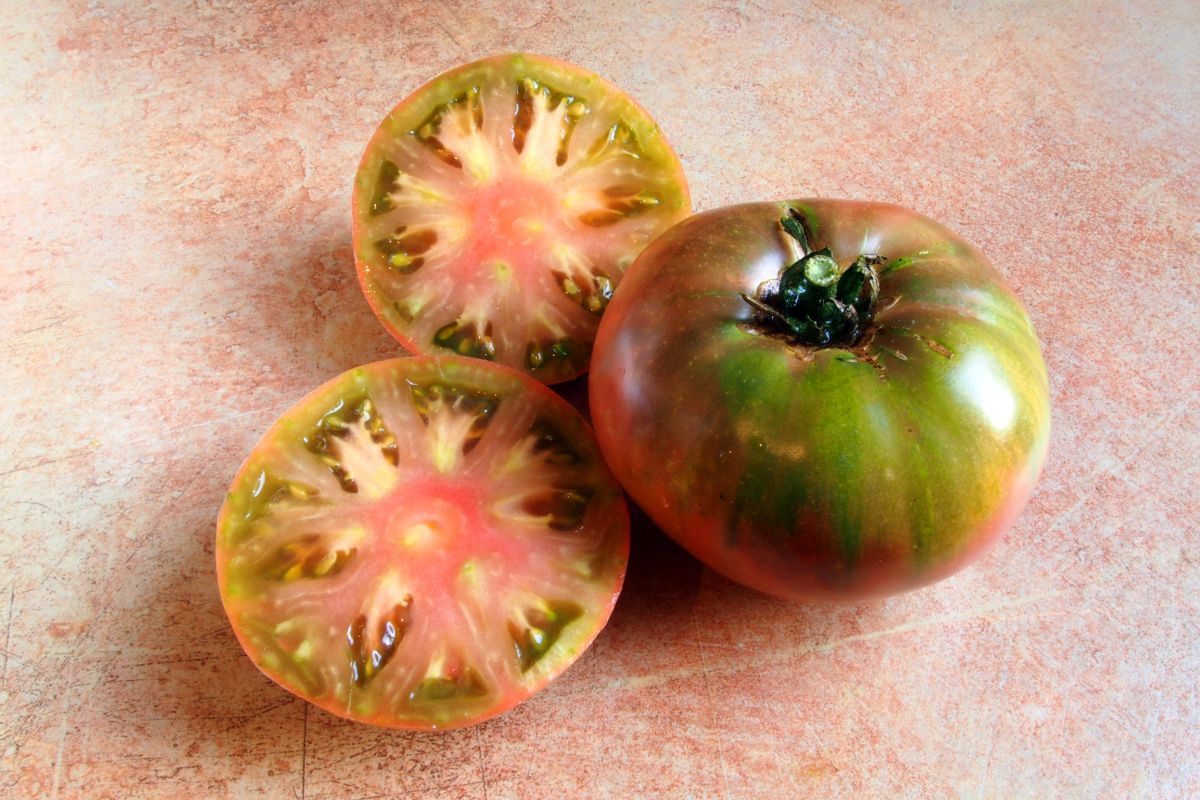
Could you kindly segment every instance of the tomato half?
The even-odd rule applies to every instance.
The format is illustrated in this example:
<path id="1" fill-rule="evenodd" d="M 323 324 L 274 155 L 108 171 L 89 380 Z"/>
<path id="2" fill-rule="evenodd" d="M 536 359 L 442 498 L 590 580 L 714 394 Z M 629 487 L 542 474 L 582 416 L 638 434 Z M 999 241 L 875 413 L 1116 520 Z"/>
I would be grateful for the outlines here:
<path id="1" fill-rule="evenodd" d="M 402 101 L 381 124 L 367 148 L 356 177 L 353 202 L 353 239 L 359 278 L 370 305 L 388 330 L 412 353 L 459 353 L 518 367 L 551 384 L 585 372 L 599 319 L 630 262 L 654 237 L 690 212 L 690 201 L 681 166 L 651 117 L 615 86 L 578 67 L 542 57 L 514 54 L 476 61 L 439 76 Z"/>
<path id="2" fill-rule="evenodd" d="M 264 436 L 235 478 L 218 522 L 216 556 L 221 598 L 242 646 L 261 670 L 284 687 L 335 714 L 378 725 L 420 729 L 457 727 L 492 717 L 528 697 L 569 666 L 584 651 L 607 621 L 622 584 L 628 553 L 628 515 L 620 489 L 603 463 L 591 432 L 577 412 L 543 385 L 514 370 L 463 357 L 393 359 L 354 369 L 323 385 L 286 413 Z"/>
<path id="3" fill-rule="evenodd" d="M 650 245 L 633 265 L 601 324 L 589 378 L 591 411 L 602 450 L 618 479 L 656 524 L 711 567 L 736 581 L 774 595 L 805 600 L 857 599 L 910 589 L 944 577 L 966 564 L 1013 521 L 1032 492 L 1046 452 L 1049 424 L 1047 378 L 1037 338 L 1025 309 L 982 255 L 951 231 L 913 212 L 893 206 L 830 199 L 733 206 L 689 217 Z M 773 303 L 789 293 L 803 313 L 781 312 Z"/>

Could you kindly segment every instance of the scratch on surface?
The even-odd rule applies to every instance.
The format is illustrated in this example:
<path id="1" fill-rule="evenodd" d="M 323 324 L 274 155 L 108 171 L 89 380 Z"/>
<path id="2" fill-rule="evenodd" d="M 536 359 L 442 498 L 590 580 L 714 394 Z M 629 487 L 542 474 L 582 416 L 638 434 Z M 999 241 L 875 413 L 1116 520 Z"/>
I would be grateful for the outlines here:
<path id="1" fill-rule="evenodd" d="M 1134 209 L 1141 205 L 1145 200 L 1161 191 L 1163 187 L 1197 167 L 1197 165 L 1189 161 L 1185 161 L 1182 165 L 1172 170 L 1166 175 L 1143 184 L 1130 198 L 1125 205 L 1125 211 Z"/>
<path id="2" fill-rule="evenodd" d="M 366 756 L 374 756 L 381 749 L 381 744 L 373 742 L 366 746 L 352 752 L 342 758 L 343 762 L 351 762 L 356 761 Z"/>
<path id="3" fill-rule="evenodd" d="M 144 667 L 170 665 L 176 665 L 192 663 L 203 663 L 207 662 L 218 661 L 219 657 L 208 655 L 207 656 L 191 657 L 177 657 L 171 656 L 130 663 L 126 669 L 134 670 Z M 136 676 L 127 680 L 134 681 L 143 680 L 142 676 Z M 122 655 L 122 650 L 111 651 L 111 655 Z"/>
<path id="4" fill-rule="evenodd" d="M 482 736 L 477 725 L 474 730 L 480 766 L 480 778 L 484 800 L 488 800 L 488 787 L 486 775 L 486 765 L 484 756 Z"/>
<path id="5" fill-rule="evenodd" d="M 1001 612 L 1017 609 L 1043 601 L 1073 593 L 1073 588 L 1004 599 L 964 610 L 915 619 L 885 629 L 848 636 L 823 642 L 807 642 L 774 652 L 746 651 L 739 648 L 707 671 L 718 673 L 732 673 L 791 661 L 797 657 L 812 653 L 828 653 L 846 645 L 883 638 L 925 628 L 964 622 L 976 619 L 1001 618 L 989 616 Z M 637 690 L 659 686 L 676 680 L 695 676 L 698 667 L 683 667 L 647 675 L 615 678 L 607 684 L 606 689 L 628 689 Z"/>
<path id="6" fill-rule="evenodd" d="M 145 535 L 134 541 L 129 553 L 122 565 L 127 567 L 146 543 L 150 539 L 157 534 L 160 523 L 170 506 L 164 505 L 155 516 L 152 522 L 147 528 Z M 212 462 L 204 462 L 179 490 L 179 496 L 183 496 L 209 470 Z M 98 621 L 111 603 L 111 598 L 115 595 L 110 595 L 110 599 L 102 606 L 100 612 L 95 616 Z"/>
<path id="7" fill-rule="evenodd" d="M 460 783 L 451 783 L 427 787 L 414 788 L 396 792 L 391 792 L 384 794 L 377 794 L 361 797 L 356 797 L 356 800 L 394 800 L 401 797 L 413 797 L 419 800 L 433 796 L 439 796 L 451 790 L 468 789 L 480 786 L 480 781 L 468 781 Z"/>
<path id="8" fill-rule="evenodd" d="M 987 748 L 984 760 L 984 768 L 977 794 L 980 799 L 984 798 L 987 785 L 990 781 L 990 769 L 999 720 L 999 713 L 993 720 L 989 731 Z M 996 694 L 1000 696 L 1007 682 L 1015 652 L 1010 648 L 996 689 Z"/>
<path id="9" fill-rule="evenodd" d="M 177 434 L 198 428 L 209 427 L 222 424 L 245 417 L 266 414 L 270 414 L 277 417 L 290 406 L 285 403 L 245 411 L 237 412 L 176 427 L 171 428 L 171 434 Z M 159 432 L 149 435 L 130 439 L 124 446 L 131 448 L 151 440 L 161 440 L 163 434 Z"/>
<path id="10" fill-rule="evenodd" d="M 57 317 L 46 323 L 36 327 L 16 332 L 18 336 L 30 334 L 46 330 L 50 328 L 55 327 L 62 324 L 66 321 L 67 317 Z"/>
<path id="11" fill-rule="evenodd" d="M 37 501 L 20 500 L 14 501 L 14 505 L 29 505 L 38 507 L 55 514 L 60 518 L 64 516 L 61 512 L 43 503 Z"/>
<path id="12" fill-rule="evenodd" d="M 59 734 L 53 771 L 51 791 L 51 800 L 57 800 L 59 793 L 59 789 L 61 777 L 63 754 L 67 730 L 67 726 L 69 715 L 63 714 L 59 729 Z M 68 708 L 72 706 L 67 704 Z"/>
<path id="13" fill-rule="evenodd" d="M 144 775 L 139 778 L 139 783 L 149 783 L 153 781 L 166 780 L 170 780 L 179 776 L 183 770 L 198 771 L 200 766 L 193 764 L 185 764 L 183 765 L 167 768 L 155 767 L 152 774 Z"/>
<path id="14" fill-rule="evenodd" d="M 886 629 L 848 636 L 823 643 L 811 648 L 817 652 L 828 653 L 846 644 L 877 639 L 897 634 L 941 624 L 966 621 L 977 618 L 985 618 L 992 612 L 1016 608 L 1067 594 L 1071 590 L 1057 590 L 1039 594 L 1023 596 L 1017 598 L 979 606 L 962 611 L 936 615 L 909 621 Z"/>
<path id="15" fill-rule="evenodd" d="M 308 726 L 310 705 L 304 702 L 303 733 L 302 749 L 301 772 L 301 800 L 305 800 L 306 794 L 306 781 L 307 771 L 306 767 L 307 753 L 307 730 Z"/>
<path id="16" fill-rule="evenodd" d="M 4 662 L 0 677 L 6 684 L 7 678 L 7 669 L 9 662 L 9 651 L 15 604 L 15 580 L 9 583 L 9 597 L 8 614 L 4 644 Z"/>
<path id="17" fill-rule="evenodd" d="M 1147 448 L 1158 441 L 1172 427 L 1172 423 L 1186 411 L 1191 402 L 1190 399 L 1181 402 L 1163 416 L 1150 432 L 1129 454 L 1113 466 L 1099 466 L 1091 472 L 1085 480 L 1085 488 L 1077 500 L 1070 506 L 1051 520 L 1046 529 L 1047 533 L 1053 532 L 1072 517 L 1091 497 L 1099 488 L 1099 478 L 1104 475 L 1118 475 Z"/>
<path id="18" fill-rule="evenodd" d="M 16 473 L 54 464 L 73 459 L 82 455 L 86 452 L 82 450 L 78 450 L 65 455 L 11 468 L 0 472 L 0 478 L 8 476 Z"/>
<path id="19" fill-rule="evenodd" d="M 708 703 L 710 723 L 715 723 L 713 716 L 718 705 L 714 701 L 709 679 L 709 672 L 707 664 L 707 658 L 703 642 L 698 642 L 703 682 Z M 720 770 L 722 797 L 727 798 L 731 797 L 729 786 L 729 781 L 725 755 L 721 736 L 717 736 L 716 740 L 718 759 Z"/>
<path id="20" fill-rule="evenodd" d="M 438 10 L 433 16 L 436 23 L 441 30 L 462 50 L 466 50 L 467 48 L 463 41 L 455 34 L 453 24 L 447 24 L 442 18 L 443 14 L 449 14 L 453 15 L 453 13 L 447 6 L 444 0 L 440 0 L 435 5 Z"/>
<path id="21" fill-rule="evenodd" d="M 258 718 L 278 708 L 294 703 L 296 699 L 290 697 L 280 702 L 272 704 L 260 709 L 256 709 L 249 713 L 234 715 L 235 716 L 221 715 L 197 716 L 196 719 L 217 720 L 223 720 L 229 723 L 213 731 L 213 735 L 221 735 L 235 731 L 250 721 Z"/>

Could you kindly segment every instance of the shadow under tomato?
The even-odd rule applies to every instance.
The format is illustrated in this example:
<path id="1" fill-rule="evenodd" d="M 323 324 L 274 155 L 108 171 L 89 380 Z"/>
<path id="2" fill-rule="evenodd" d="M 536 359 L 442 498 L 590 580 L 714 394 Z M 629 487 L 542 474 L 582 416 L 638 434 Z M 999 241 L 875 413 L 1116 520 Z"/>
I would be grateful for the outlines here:
<path id="1" fill-rule="evenodd" d="M 591 419 L 588 401 L 588 378 L 586 373 L 571 380 L 552 385 L 551 388 L 569 403 L 591 424 Z"/>
<path id="2" fill-rule="evenodd" d="M 665 594 L 684 598 L 693 596 L 698 590 L 705 567 L 660 530 L 651 519 L 626 495 L 630 518 L 631 552 L 622 595 L 624 608 L 630 606 L 633 598 L 645 595 L 661 596 Z M 588 377 L 586 373 L 574 379 L 550 387 L 569 403 L 591 424 L 588 390 Z M 627 613 L 620 603 L 614 613 Z"/>
<path id="3" fill-rule="evenodd" d="M 623 593 L 632 596 L 652 595 L 656 596 L 669 595 L 685 598 L 694 597 L 699 590 L 706 568 L 697 560 L 660 530 L 640 508 L 630 500 L 629 504 L 631 523 L 631 553 Z"/>
<path id="4" fill-rule="evenodd" d="M 606 660 L 612 660 L 614 670 L 640 670 L 644 665 L 661 661 L 665 649 L 695 640 L 688 628 L 706 576 L 706 568 L 661 531 L 636 505 L 629 501 L 631 524 L 631 548 L 624 585 L 607 627 L 598 642 Z"/>
<path id="5" fill-rule="evenodd" d="M 667 536 L 630 500 L 631 528 L 631 554 L 625 585 L 602 641 L 611 658 L 632 669 L 655 663 L 658 670 L 700 668 L 698 646 L 710 647 L 722 657 L 741 652 L 763 652 L 783 661 L 816 651 L 826 643 L 852 637 L 887 624 L 889 600 L 878 600 L 855 603 L 806 603 L 769 596 L 730 580 L 707 567 Z"/>

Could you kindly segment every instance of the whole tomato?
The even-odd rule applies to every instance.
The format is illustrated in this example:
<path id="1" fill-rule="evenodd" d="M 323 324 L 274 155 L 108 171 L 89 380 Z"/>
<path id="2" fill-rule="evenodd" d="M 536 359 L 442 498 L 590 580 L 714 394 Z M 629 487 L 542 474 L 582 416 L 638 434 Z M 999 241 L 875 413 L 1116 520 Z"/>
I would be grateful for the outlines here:
<path id="1" fill-rule="evenodd" d="M 897 206 L 836 200 L 799 200 L 726 207 L 687 218 L 656 240 L 633 263 L 602 320 L 591 365 L 590 406 L 602 451 L 620 482 L 657 525 L 713 569 L 743 584 L 774 595 L 802 600 L 854 600 L 911 589 L 943 578 L 967 564 L 1014 521 L 1031 494 L 1045 457 L 1050 419 L 1046 371 L 1030 318 L 1009 287 L 978 251 L 940 224 Z"/>

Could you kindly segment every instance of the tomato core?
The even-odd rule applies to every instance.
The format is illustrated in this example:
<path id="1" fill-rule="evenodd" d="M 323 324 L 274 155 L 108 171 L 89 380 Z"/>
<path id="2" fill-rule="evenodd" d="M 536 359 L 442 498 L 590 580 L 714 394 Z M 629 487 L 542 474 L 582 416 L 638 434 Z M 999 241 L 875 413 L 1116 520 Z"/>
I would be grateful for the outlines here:
<path id="1" fill-rule="evenodd" d="M 472 187 L 463 202 L 473 235 L 468 261 L 480 264 L 505 265 L 524 264 L 554 240 L 563 238 L 556 220 L 548 220 L 548 213 L 562 206 L 556 190 L 542 181 L 509 174 Z"/>

